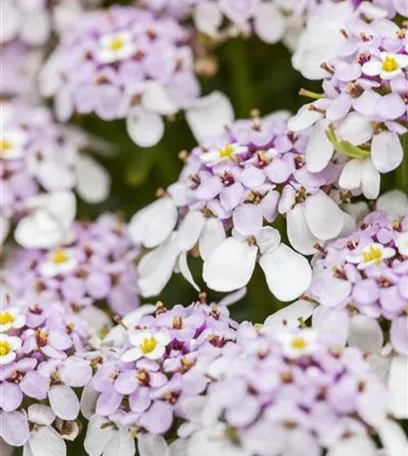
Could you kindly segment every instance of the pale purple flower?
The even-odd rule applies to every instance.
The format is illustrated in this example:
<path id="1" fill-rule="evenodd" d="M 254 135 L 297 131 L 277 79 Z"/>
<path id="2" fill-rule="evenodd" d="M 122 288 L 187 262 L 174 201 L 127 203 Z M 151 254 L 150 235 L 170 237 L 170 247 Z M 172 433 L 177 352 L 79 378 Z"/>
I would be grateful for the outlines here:
<path id="1" fill-rule="evenodd" d="M 239 456 L 266 456 L 272 454 L 289 456 L 302 455 L 307 447 L 307 454 L 317 456 L 328 450 L 328 454 L 346 456 L 375 455 L 377 446 L 370 433 L 377 432 L 382 440 L 381 447 L 388 449 L 388 427 L 397 426 L 393 421 L 387 419 L 387 390 L 364 359 L 362 352 L 355 348 L 341 348 L 322 335 L 310 329 L 279 330 L 271 333 L 255 327 L 248 323 L 243 323 L 237 332 L 237 342 L 224 347 L 221 356 L 207 366 L 206 372 L 213 379 L 204 397 L 183 399 L 182 406 L 192 422 L 180 426 L 179 435 L 185 437 L 190 435 L 187 455 L 229 454 Z M 398 443 L 402 449 L 406 444 L 406 437 L 400 431 Z"/>
<path id="2" fill-rule="evenodd" d="M 121 326 L 114 328 L 103 343 L 106 349 L 92 381 L 92 388 L 84 392 L 82 400 L 85 414 L 91 416 L 90 423 L 85 441 L 85 450 L 91 455 L 95 454 L 100 441 L 104 441 L 106 446 L 111 439 L 119 436 L 109 435 L 112 427 L 120 430 L 123 439 L 129 443 L 129 454 L 134 445 L 130 432 L 137 432 L 139 436 L 160 435 L 165 436 L 177 420 L 185 417 L 179 405 L 183 398 L 199 396 L 205 392 L 210 379 L 202 374 L 203 367 L 211 360 L 217 357 L 223 346 L 235 339 L 235 324 L 229 317 L 227 307 L 198 303 L 194 303 L 188 307 L 178 305 L 168 310 L 161 304 L 151 310 L 149 305 L 147 310 L 155 315 L 143 314 L 143 308 L 124 318 Z M 89 396 L 95 396 L 93 407 Z"/>
<path id="3" fill-rule="evenodd" d="M 203 277 L 208 286 L 214 290 L 227 292 L 245 287 L 251 277 L 258 259 L 272 292 L 283 301 L 293 300 L 304 292 L 310 282 L 310 267 L 304 258 L 282 243 L 278 232 L 272 225 L 280 213 L 286 216 L 290 243 L 301 254 L 315 253 L 315 244 L 337 237 L 342 230 L 346 215 L 340 209 L 332 194 L 342 167 L 335 159 L 317 172 L 311 172 L 306 169 L 305 155 L 308 149 L 315 147 L 309 134 L 292 135 L 287 128 L 287 115 L 279 113 L 262 119 L 240 120 L 226 127 L 223 134 L 207 139 L 202 146 L 195 148 L 185 160 L 185 165 L 177 183 L 170 186 L 160 199 L 135 214 L 130 224 L 130 234 L 133 240 L 152 250 L 143 257 L 139 265 L 141 291 L 144 296 L 157 295 L 168 281 L 176 267 L 193 286 L 198 289 L 188 268 L 187 253 L 194 248 L 204 261 Z"/>
<path id="4" fill-rule="evenodd" d="M 14 261 L 10 264 L 5 274 L 5 281 L 12 293 L 24 300 L 33 300 L 40 299 L 40 302 L 52 302 L 56 300 L 64 302 L 67 306 L 78 310 L 98 302 L 105 301 L 116 314 L 124 315 L 139 306 L 138 276 L 134 262 L 139 252 L 139 248 L 132 245 L 127 233 L 127 226 L 117 217 L 111 214 L 104 214 L 98 218 L 96 222 L 76 222 L 73 228 L 72 238 L 68 242 L 50 250 L 28 249 L 18 251 Z"/>

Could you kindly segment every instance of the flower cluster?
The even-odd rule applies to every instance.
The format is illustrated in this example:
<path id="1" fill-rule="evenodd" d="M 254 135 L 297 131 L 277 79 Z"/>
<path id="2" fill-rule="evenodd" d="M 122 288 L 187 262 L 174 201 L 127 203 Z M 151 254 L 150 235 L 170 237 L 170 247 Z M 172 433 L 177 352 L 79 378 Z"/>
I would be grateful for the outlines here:
<path id="1" fill-rule="evenodd" d="M 172 116 L 185 107 L 196 107 L 195 102 L 201 90 L 194 73 L 192 50 L 189 45 L 190 35 L 188 31 L 171 18 L 157 19 L 152 12 L 131 7 L 115 6 L 106 11 L 100 10 L 86 14 L 77 25 L 62 36 L 61 42 L 43 68 L 40 77 L 41 93 L 47 96 L 55 96 L 55 108 L 59 120 L 67 120 L 75 112 L 82 114 L 94 113 L 103 120 L 110 120 L 127 118 L 127 129 L 132 139 L 141 147 L 148 147 L 157 143 L 163 135 L 164 127 L 162 116 Z"/>
<path id="2" fill-rule="evenodd" d="M 177 421 L 185 417 L 179 405 L 186 397 L 195 397 L 205 392 L 210 379 L 201 373 L 202 367 L 218 356 L 225 344 L 235 339 L 235 324 L 231 321 L 226 307 L 201 303 L 194 303 L 187 307 L 177 305 L 169 311 L 159 302 L 156 306 L 146 306 L 124 318 L 120 326 L 113 329 L 103 342 L 102 356 L 92 381 L 92 387 L 97 393 L 95 408 L 92 413 L 92 388 L 88 388 L 84 394 L 83 401 L 87 406 L 83 407 L 85 414 L 92 414 L 84 447 L 90 455 L 100 454 L 112 439 L 119 438 L 126 451 L 122 453 L 130 456 L 134 455 L 134 435 L 138 436 L 140 450 L 152 435 L 166 435 Z"/>
<path id="3" fill-rule="evenodd" d="M 354 348 L 341 348 L 332 344 L 312 330 L 308 329 L 268 333 L 245 322 L 237 332 L 237 342 L 224 347 L 222 355 L 212 362 L 205 372 L 215 380 L 210 384 L 205 397 L 188 399 L 183 404 L 185 409 L 190 412 L 191 423 L 188 429 L 181 427 L 179 433 L 191 432 L 191 428 L 198 428 L 189 441 L 187 455 L 229 454 L 238 456 L 302 455 L 307 447 L 307 455 L 319 455 L 326 450 L 331 455 L 375 455 L 377 450 L 372 434 L 378 433 L 386 450 L 394 445 L 401 451 L 404 447 L 404 438 L 394 428 L 396 424 L 387 419 L 387 392 L 385 387 L 372 371 L 359 350 Z"/>
<path id="4" fill-rule="evenodd" d="M 373 351 L 376 344 L 378 353 L 383 345 L 383 330 L 389 331 L 391 344 L 395 351 L 406 356 L 408 355 L 406 340 L 408 328 L 408 278 L 407 274 L 408 262 L 408 217 L 390 219 L 384 211 L 375 211 L 366 217 L 357 231 L 346 237 L 333 241 L 326 245 L 324 251 L 315 259 L 312 283 L 307 295 L 323 306 L 320 318 L 325 319 L 330 317 L 330 313 L 335 312 L 337 316 L 337 329 L 335 333 L 341 340 L 348 336 L 355 341 L 360 336 L 362 344 L 369 348 L 369 352 Z M 376 341 L 370 348 L 368 338 L 369 333 L 373 334 L 370 342 Z M 382 322 L 382 329 L 377 321 Z M 362 335 L 364 324 L 366 329 Z"/>
<path id="5" fill-rule="evenodd" d="M 110 179 L 105 170 L 92 158 L 82 152 L 93 148 L 92 142 L 84 132 L 57 124 L 53 120 L 50 111 L 42 106 L 33 105 L 21 100 L 16 99 L 1 104 L 2 115 L 1 122 L 2 137 L 0 143 L 0 182 L 2 193 L 1 203 L 2 239 L 6 238 L 10 222 L 20 222 L 15 237 L 20 244 L 29 247 L 49 247 L 61 241 L 63 235 L 57 222 L 53 228 L 49 224 L 41 231 L 39 226 L 37 206 L 48 206 L 48 213 L 68 227 L 75 216 L 75 202 L 69 191 L 75 189 L 81 198 L 92 203 L 102 202 L 108 195 Z M 66 212 L 61 214 L 64 223 L 55 211 Z"/>
<path id="6" fill-rule="evenodd" d="M 131 244 L 127 231 L 127 226 L 117 217 L 111 214 L 103 214 L 94 222 L 76 222 L 73 227 L 72 238 L 66 243 L 52 249 L 20 249 L 4 274 L 5 284 L 11 292 L 24 301 L 39 301 L 45 304 L 56 300 L 64 303 L 73 309 L 77 310 L 105 300 L 114 313 L 124 315 L 139 306 L 137 275 L 135 260 L 140 250 Z"/>
<path id="7" fill-rule="evenodd" d="M 148 248 L 160 246 L 143 258 L 140 264 L 141 288 L 144 295 L 157 294 L 166 283 L 180 254 L 180 269 L 188 277 L 185 254 L 198 243 L 198 251 L 204 262 L 203 278 L 209 287 L 218 291 L 232 291 L 245 286 L 251 278 L 258 256 L 271 290 L 282 301 L 292 301 L 307 288 L 310 282 L 310 270 L 305 258 L 280 242 L 280 233 L 271 225 L 281 213 L 286 216 L 289 241 L 295 249 L 304 254 L 315 253 L 315 244 L 339 236 L 346 216 L 330 196 L 343 165 L 334 160 L 318 173 L 307 171 L 305 164 L 305 154 L 316 146 L 308 134 L 293 135 L 287 128 L 287 114 L 279 113 L 262 119 L 256 117 L 252 120 L 237 121 L 226 128 L 224 133 L 195 148 L 187 158 L 178 182 L 169 187 L 166 195 L 134 216 L 130 225 L 130 233 L 134 241 Z M 286 277 L 291 281 L 291 287 L 287 286 Z M 232 237 L 226 237 L 226 232 L 232 232 Z M 178 223 L 177 232 L 173 231 Z"/>
<path id="8" fill-rule="evenodd" d="M 86 322 L 68 310 L 66 306 L 56 301 L 45 305 L 38 303 L 23 307 L 5 297 L 0 310 L 0 415 L 1 419 L 0 436 L 8 444 L 15 447 L 24 446 L 24 452 L 35 455 L 50 454 L 51 449 L 59 454 L 66 454 L 65 440 L 75 439 L 79 429 L 75 421 L 79 415 L 80 403 L 73 388 L 83 387 L 92 377 L 92 369 L 89 362 L 83 356 L 88 348 L 89 331 Z"/>
<path id="9" fill-rule="evenodd" d="M 406 95 L 408 68 L 408 33 L 406 28 L 399 28 L 396 23 L 386 19 L 377 19 L 369 21 L 360 15 L 352 20 L 343 31 L 347 38 L 340 47 L 335 58 L 323 64 L 326 75 L 323 84 L 324 94 L 319 100 L 303 107 L 295 117 L 290 121 L 289 126 L 293 131 L 302 131 L 317 123 L 322 133 L 319 140 L 320 145 L 309 158 L 308 166 L 309 170 L 317 170 L 326 164 L 335 149 L 351 158 L 343 170 L 339 183 L 342 188 L 350 190 L 361 189 L 367 198 L 374 199 L 380 194 L 380 173 L 386 173 L 397 168 L 403 160 L 403 150 L 400 139 L 407 131 L 406 125 L 408 101 Z M 331 139 L 329 144 L 326 135 Z"/>

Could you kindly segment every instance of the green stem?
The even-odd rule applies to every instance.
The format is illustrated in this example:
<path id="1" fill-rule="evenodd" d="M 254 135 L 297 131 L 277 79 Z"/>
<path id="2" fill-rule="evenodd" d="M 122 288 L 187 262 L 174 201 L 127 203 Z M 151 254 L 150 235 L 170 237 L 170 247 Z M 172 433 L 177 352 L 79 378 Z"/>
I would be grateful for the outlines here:
<path id="1" fill-rule="evenodd" d="M 404 153 L 404 157 L 403 161 L 395 173 L 396 175 L 396 187 L 408 194 L 408 133 L 402 137 L 402 144 Z"/>
<path id="2" fill-rule="evenodd" d="M 299 90 L 299 96 L 305 97 L 318 100 L 319 99 L 321 99 L 324 95 L 325 94 L 313 92 L 302 88 L 302 89 Z"/>
<path id="3" fill-rule="evenodd" d="M 237 38 L 230 41 L 225 48 L 225 54 L 228 60 L 230 77 L 234 99 L 232 100 L 238 117 L 248 117 L 251 110 L 258 107 L 257 102 L 256 92 L 254 88 L 253 80 L 251 72 L 252 64 L 249 55 L 249 43 L 241 38 Z"/>

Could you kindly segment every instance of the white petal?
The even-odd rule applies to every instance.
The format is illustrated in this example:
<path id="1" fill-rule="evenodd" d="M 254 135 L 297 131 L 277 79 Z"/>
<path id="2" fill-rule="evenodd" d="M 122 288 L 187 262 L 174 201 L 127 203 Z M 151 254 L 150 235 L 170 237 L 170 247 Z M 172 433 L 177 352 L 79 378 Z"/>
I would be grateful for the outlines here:
<path id="1" fill-rule="evenodd" d="M 94 415 L 90 420 L 87 428 L 87 432 L 84 443 L 84 447 L 89 456 L 100 456 L 104 451 L 110 440 L 114 439 L 115 432 L 112 426 L 106 426 L 102 428 L 109 421 L 105 418 L 100 416 Z"/>
<path id="2" fill-rule="evenodd" d="M 157 144 L 163 136 L 165 127 L 162 117 L 156 113 L 150 112 L 140 107 L 133 107 L 130 111 L 126 119 L 126 125 L 127 131 L 132 140 L 140 147 L 151 147 Z"/>
<path id="3" fill-rule="evenodd" d="M 386 451 L 386 456 L 402 456 L 408 454 L 408 443 L 407 438 L 402 428 L 399 424 L 394 421 L 386 419 L 381 425 L 377 427 L 380 439 L 381 440 Z"/>
<path id="4" fill-rule="evenodd" d="M 180 272 L 187 282 L 191 284 L 196 291 L 200 292 L 200 289 L 196 282 L 195 282 L 191 272 L 188 265 L 187 258 L 187 252 L 182 252 L 179 257 L 179 260 L 178 264 Z"/>
<path id="5" fill-rule="evenodd" d="M 20 446 L 24 445 L 27 441 L 30 433 L 26 413 L 21 411 L 8 412 L 4 412 L 0 411 L 0 419 L 1 423 L 0 430 L 0 437 L 8 444 L 14 446 Z"/>
<path id="6" fill-rule="evenodd" d="M 188 456 L 187 450 L 188 444 L 188 440 L 180 439 L 173 441 L 170 445 L 168 449 L 168 454 L 165 456 Z"/>
<path id="7" fill-rule="evenodd" d="M 35 12 L 31 12 L 28 18 L 24 20 L 23 28 L 22 26 L 21 31 L 21 37 L 23 41 L 31 44 L 32 45 L 40 45 L 45 43 L 49 36 L 50 30 L 50 20 L 48 12 L 40 10 Z"/>
<path id="8" fill-rule="evenodd" d="M 74 420 L 78 417 L 80 406 L 78 399 L 73 390 L 69 387 L 65 385 L 55 385 L 50 388 L 48 395 L 49 401 L 52 409 L 57 416 L 62 419 L 70 421 Z"/>
<path id="9" fill-rule="evenodd" d="M 215 35 L 223 20 L 223 16 L 217 4 L 208 2 L 202 2 L 197 5 L 194 10 L 194 23 L 197 29 L 201 32 L 211 36 Z"/>
<path id="10" fill-rule="evenodd" d="M 273 314 L 266 319 L 261 332 L 272 333 L 284 328 L 290 329 L 299 327 L 299 319 L 306 321 L 312 315 L 316 305 L 309 301 L 304 300 L 300 300 L 283 308 Z"/>
<path id="11" fill-rule="evenodd" d="M 36 173 L 39 181 L 44 188 L 49 191 L 61 190 L 65 190 L 69 189 L 73 187 L 75 183 L 75 176 L 72 170 L 66 165 L 50 161 L 45 162 L 40 164 L 38 168 Z"/>
<path id="12" fill-rule="evenodd" d="M 46 426 L 44 427 L 40 427 L 32 431 L 30 437 L 29 443 L 31 451 L 33 456 L 65 456 L 67 452 L 66 445 L 63 439 L 60 435 L 55 429 L 50 426 Z"/>
<path id="13" fill-rule="evenodd" d="M 225 95 L 220 92 L 215 91 L 209 95 L 195 101 L 193 105 L 186 111 L 186 118 L 190 128 L 198 143 L 202 143 L 206 138 L 218 135 L 225 131 L 225 127 L 233 122 L 234 118 L 234 113 L 232 105 L 230 101 Z"/>
<path id="14" fill-rule="evenodd" d="M 138 440 L 138 448 L 140 456 L 166 456 L 167 448 L 167 444 L 165 440 L 162 436 L 158 435 L 148 434 L 141 434 Z"/>
<path id="15" fill-rule="evenodd" d="M 100 392 L 98 392 L 94 389 L 92 379 L 84 388 L 82 392 L 80 405 L 80 409 L 83 416 L 88 420 L 95 414 L 96 407 L 96 403 Z"/>
<path id="16" fill-rule="evenodd" d="M 259 262 L 265 274 L 268 286 L 272 293 L 281 301 L 285 302 L 293 300 L 299 297 L 310 285 L 312 277 L 312 273 L 311 268 L 306 258 L 297 253 L 287 246 L 282 243 L 277 249 L 272 252 L 268 252 L 262 255 Z"/>
<path id="17" fill-rule="evenodd" d="M 178 229 L 176 242 L 179 247 L 181 251 L 187 251 L 192 249 L 197 242 L 199 238 L 201 232 L 205 223 L 205 218 L 203 214 L 199 211 L 189 211 L 181 223 Z"/>
<path id="18" fill-rule="evenodd" d="M 378 198 L 376 204 L 376 209 L 386 211 L 392 217 L 405 217 L 408 213 L 408 197 L 403 191 L 397 190 L 392 190 L 385 193 Z"/>
<path id="19" fill-rule="evenodd" d="M 340 233 L 343 227 L 343 217 L 342 212 L 336 203 L 327 194 L 320 190 L 317 193 L 308 198 L 304 205 L 304 209 L 305 217 L 312 233 L 318 238 L 324 240 L 332 239 Z"/>
<path id="20" fill-rule="evenodd" d="M 203 278 L 208 287 L 216 291 L 222 291 L 226 292 L 236 290 L 245 286 L 249 281 L 253 273 L 256 261 L 257 252 L 258 250 L 256 246 L 250 246 L 245 242 L 240 242 L 233 238 L 228 238 L 223 241 L 209 258 L 204 262 L 203 273 Z"/>
<path id="21" fill-rule="evenodd" d="M 314 173 L 322 171 L 328 164 L 333 154 L 334 149 L 326 134 L 327 122 L 322 120 L 316 123 L 314 127 L 305 151 L 306 164 L 309 171 Z"/>
<path id="22" fill-rule="evenodd" d="M 262 228 L 255 237 L 258 246 L 261 254 L 265 253 L 269 251 L 274 251 L 280 245 L 281 237 L 279 231 L 271 227 L 267 226 Z"/>
<path id="23" fill-rule="evenodd" d="M 175 235 L 172 235 L 161 245 L 152 251 L 148 253 L 143 257 L 138 266 L 139 276 L 139 286 L 143 297 L 154 296 L 160 293 L 170 279 L 174 270 L 178 256 L 180 251 L 175 242 Z"/>
<path id="24" fill-rule="evenodd" d="M 376 456 L 377 452 L 374 444 L 370 438 L 365 436 L 350 437 L 352 438 L 343 439 L 334 444 L 332 448 L 331 448 L 326 456 Z"/>
<path id="25" fill-rule="evenodd" d="M 149 82 L 144 93 L 142 102 L 147 111 L 163 115 L 170 115 L 174 114 L 178 111 L 178 107 L 170 98 L 164 87 L 160 84 L 156 82 Z"/>
<path id="26" fill-rule="evenodd" d="M 287 227 L 287 234 L 291 245 L 299 252 L 305 255 L 313 254 L 317 252 L 314 246 L 318 241 L 311 231 L 305 217 L 304 211 L 301 205 L 297 205 L 291 210 L 286 213 Z"/>
<path id="27" fill-rule="evenodd" d="M 129 234 L 134 243 L 143 245 L 148 248 L 156 247 L 166 240 L 173 230 L 178 219 L 178 213 L 177 208 L 172 199 L 166 196 L 155 201 L 135 214 L 132 218 L 129 225 Z"/>
<path id="28" fill-rule="evenodd" d="M 370 158 L 366 158 L 363 163 L 362 174 L 362 188 L 364 196 L 369 199 L 375 199 L 378 197 L 380 190 L 381 177 L 380 174 L 374 166 Z"/>
<path id="29" fill-rule="evenodd" d="M 283 15 L 273 3 L 262 2 L 257 8 L 257 14 L 254 23 L 254 28 L 256 33 L 261 39 L 267 43 L 275 43 L 282 39 L 286 26 L 286 20 Z"/>
<path id="30" fill-rule="evenodd" d="M 203 260 L 207 260 L 226 237 L 225 230 L 223 225 L 221 221 L 217 218 L 212 217 L 208 219 L 205 223 L 199 239 L 199 249 L 200 255 Z"/>
<path id="31" fill-rule="evenodd" d="M 361 315 L 356 315 L 350 319 L 349 336 L 349 345 L 358 347 L 363 353 L 379 353 L 383 345 L 383 335 L 382 330 L 377 320 Z"/>
<path id="32" fill-rule="evenodd" d="M 373 164 L 378 171 L 382 173 L 386 173 L 395 169 L 400 165 L 403 159 L 403 149 L 397 134 L 386 131 L 374 136 L 372 141 L 371 158 Z"/>
<path id="33" fill-rule="evenodd" d="M 34 404 L 28 407 L 28 418 L 30 422 L 46 426 L 50 425 L 54 422 L 55 418 L 55 414 L 50 407 L 42 404 Z"/>
<path id="34" fill-rule="evenodd" d="M 342 189 L 351 190 L 359 188 L 361 184 L 363 169 L 363 160 L 357 159 L 352 159 L 345 165 L 343 169 L 339 180 L 339 184 Z"/>
<path id="35" fill-rule="evenodd" d="M 317 121 L 323 118 L 325 116 L 320 112 L 309 108 L 313 106 L 320 108 L 326 108 L 325 100 L 319 100 L 316 102 L 310 103 L 305 105 L 301 107 L 297 114 L 288 121 L 288 128 L 292 131 L 296 132 L 301 131 L 307 129 L 313 125 Z"/>
<path id="36" fill-rule="evenodd" d="M 104 452 L 104 456 L 135 456 L 136 452 L 135 444 L 134 439 L 129 432 L 123 429 L 118 429 L 120 430 L 114 433 L 114 438 L 109 441 Z"/>
<path id="37" fill-rule="evenodd" d="M 407 386 L 408 382 L 408 360 L 406 357 L 398 355 L 394 355 L 391 362 L 388 382 L 389 400 L 389 409 L 395 418 L 400 419 L 408 419 L 408 390 Z"/>
<path id="38" fill-rule="evenodd" d="M 341 123 L 338 128 L 337 131 L 339 138 L 352 144 L 357 146 L 362 144 L 370 140 L 374 132 L 372 124 L 370 119 L 357 113 L 353 112 L 346 117 Z"/>
<path id="39" fill-rule="evenodd" d="M 238 302 L 245 297 L 247 292 L 247 289 L 248 288 L 244 287 L 234 292 L 227 295 L 222 299 L 219 301 L 218 305 L 221 306 L 229 306 Z"/>
<path id="40" fill-rule="evenodd" d="M 80 155 L 77 160 L 77 165 L 76 169 L 77 173 L 77 186 L 76 188 L 79 196 L 88 203 L 98 203 L 103 201 L 108 197 L 110 189 L 110 177 L 106 170 L 98 162 L 88 155 Z"/>

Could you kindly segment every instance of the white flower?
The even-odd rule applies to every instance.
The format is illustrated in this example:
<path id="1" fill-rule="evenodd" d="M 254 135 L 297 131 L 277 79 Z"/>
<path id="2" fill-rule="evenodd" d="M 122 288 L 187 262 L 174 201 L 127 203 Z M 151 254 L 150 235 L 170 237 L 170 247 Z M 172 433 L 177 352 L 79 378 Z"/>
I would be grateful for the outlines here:
<path id="1" fill-rule="evenodd" d="M 10 307 L 0 311 L 0 332 L 6 332 L 10 329 L 15 328 L 20 328 L 24 326 L 25 322 L 25 318 L 20 308 L 16 307 Z"/>
<path id="2" fill-rule="evenodd" d="M 408 256 L 408 233 L 406 232 L 402 232 L 404 233 L 399 234 L 395 242 L 397 247 L 400 254 L 404 256 Z"/>
<path id="3" fill-rule="evenodd" d="M 21 338 L 13 336 L 9 336 L 5 334 L 0 334 L 0 365 L 10 364 L 16 357 L 15 351 L 21 347 L 22 343 Z"/>
<path id="4" fill-rule="evenodd" d="M 6 160 L 12 160 L 20 158 L 24 155 L 24 147 L 27 141 L 27 134 L 21 129 L 7 130 L 3 132 L 3 125 L 2 128 L 0 142 L 0 158 Z"/>
<path id="5" fill-rule="evenodd" d="M 403 191 L 397 190 L 392 190 L 383 194 L 377 199 L 376 204 L 376 209 L 385 211 L 392 217 L 405 217 L 408 213 L 408 197 Z"/>
<path id="6" fill-rule="evenodd" d="M 48 252 L 46 260 L 39 266 L 39 270 L 42 275 L 48 277 L 52 277 L 56 276 L 60 274 L 65 274 L 71 272 L 77 265 L 77 261 L 74 256 L 74 251 L 71 249 L 59 247 Z"/>
<path id="7" fill-rule="evenodd" d="M 238 143 L 234 144 L 226 143 L 223 146 L 216 149 L 213 149 L 204 154 L 202 154 L 200 158 L 203 162 L 207 164 L 214 165 L 221 162 L 229 160 L 233 161 L 237 159 L 235 158 L 240 155 L 248 152 L 248 147 L 239 145 Z"/>
<path id="8" fill-rule="evenodd" d="M 366 74 L 370 76 L 379 76 L 383 79 L 388 80 L 392 79 L 399 75 L 403 73 L 403 69 L 408 66 L 408 56 L 406 55 L 389 53 L 387 52 L 380 53 L 381 61 L 375 61 L 373 60 L 365 63 L 362 68 L 362 71 Z"/>
<path id="9" fill-rule="evenodd" d="M 363 159 L 351 159 L 344 167 L 339 179 L 339 185 L 342 189 L 351 190 L 361 188 L 365 197 L 369 199 L 376 199 L 379 194 L 381 177 L 379 172 L 375 167 L 370 157 Z"/>
<path id="10" fill-rule="evenodd" d="M 346 260 L 356 264 L 358 264 L 358 269 L 363 270 L 374 264 L 380 265 L 383 260 L 394 257 L 396 252 L 393 248 L 385 247 L 381 244 L 373 242 L 368 245 L 363 249 L 361 254 L 353 255 L 347 255 Z"/>
<path id="11" fill-rule="evenodd" d="M 315 351 L 318 346 L 317 341 L 317 333 L 312 329 L 302 329 L 302 330 L 295 332 L 284 331 L 277 334 L 278 339 L 282 345 L 284 355 L 289 358 L 293 359 L 297 359 L 303 356 L 308 356 L 315 352 Z"/>
<path id="12" fill-rule="evenodd" d="M 129 336 L 130 341 L 135 347 L 125 352 L 122 357 L 122 362 L 128 362 L 135 361 L 143 357 L 155 360 L 161 358 L 165 351 L 166 347 L 170 341 L 170 337 L 166 334 L 161 332 L 154 334 L 148 331 L 142 330 L 131 331 Z"/>
<path id="13" fill-rule="evenodd" d="M 129 58 L 135 53 L 136 47 L 132 39 L 132 34 L 127 31 L 123 31 L 117 33 L 109 34 L 102 36 L 99 41 L 99 45 L 100 47 L 97 54 L 97 58 L 100 62 L 105 63 L 111 63 L 119 60 L 123 60 Z"/>

